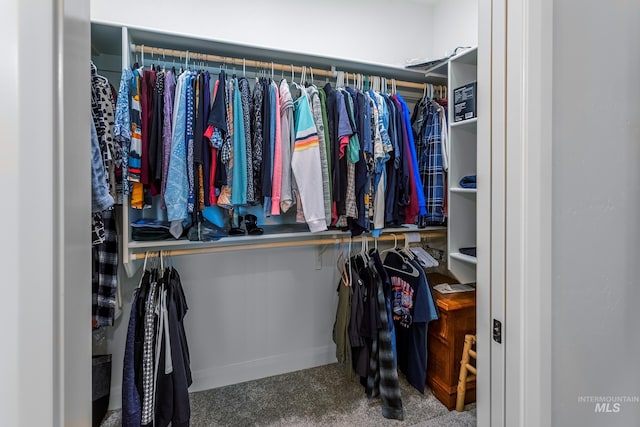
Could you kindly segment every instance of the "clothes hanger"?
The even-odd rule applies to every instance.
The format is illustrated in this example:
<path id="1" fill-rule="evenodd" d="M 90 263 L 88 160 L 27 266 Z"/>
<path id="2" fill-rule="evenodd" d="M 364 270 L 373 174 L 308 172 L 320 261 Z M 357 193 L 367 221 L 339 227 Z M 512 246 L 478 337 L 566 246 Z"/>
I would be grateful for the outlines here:
<path id="1" fill-rule="evenodd" d="M 408 275 L 412 277 L 419 277 L 420 272 L 404 255 L 401 251 L 392 251 L 399 255 L 403 260 L 403 268 L 399 269 L 385 265 L 384 268 L 390 270 L 402 273 L 403 274 Z"/>
<path id="2" fill-rule="evenodd" d="M 143 265 L 142 274 L 140 278 L 139 285 L 138 283 L 137 289 L 140 289 L 142 284 L 145 273 L 147 268 L 147 263 L 148 261 L 149 251 L 145 252 L 145 256 Z"/>
<path id="3" fill-rule="evenodd" d="M 403 253 L 411 260 L 415 259 L 415 257 L 411 251 L 411 249 L 409 245 L 409 240 L 408 240 L 405 235 L 405 242 L 404 246 L 401 250 L 402 254 Z"/>
<path id="4" fill-rule="evenodd" d="M 420 247 L 412 247 L 411 252 L 415 254 L 418 261 L 426 268 L 430 268 L 439 266 L 438 261 L 429 254 L 424 248 Z"/>
<path id="5" fill-rule="evenodd" d="M 400 256 L 404 261 L 404 265 L 408 268 L 404 269 L 398 269 L 385 265 L 385 269 L 393 270 L 413 277 L 419 277 L 420 272 L 416 267 L 407 260 L 408 256 L 403 253 L 402 249 L 399 249 L 397 245 L 397 237 L 395 234 L 391 234 L 394 236 L 394 247 L 383 251 L 382 254 L 392 252 Z M 405 235 L 405 245 L 408 245 L 408 241 Z"/>
<path id="6" fill-rule="evenodd" d="M 393 247 L 386 249 L 385 249 L 379 253 L 382 255 L 392 251 L 395 251 L 397 248 L 397 243 L 398 241 L 397 236 L 395 233 L 391 233 L 391 234 L 394 238 L 394 243 Z"/>
<path id="7" fill-rule="evenodd" d="M 361 236 L 362 243 L 361 246 L 361 252 L 360 254 L 364 262 L 366 263 L 370 260 L 369 253 L 368 240 L 367 235 L 363 233 Z"/>
<path id="8" fill-rule="evenodd" d="M 348 261 L 345 259 L 343 246 L 341 243 L 341 248 L 337 260 L 337 268 L 340 275 L 341 280 L 346 286 L 350 286 L 349 276 L 346 269 L 347 263 Z"/>

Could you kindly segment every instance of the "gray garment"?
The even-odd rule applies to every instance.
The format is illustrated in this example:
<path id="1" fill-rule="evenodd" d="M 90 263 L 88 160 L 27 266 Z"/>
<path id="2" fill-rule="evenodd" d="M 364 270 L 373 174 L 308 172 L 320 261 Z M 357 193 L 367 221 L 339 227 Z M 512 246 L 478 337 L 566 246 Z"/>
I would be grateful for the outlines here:
<path id="1" fill-rule="evenodd" d="M 280 92 L 280 116 L 282 168 L 280 208 L 282 212 L 287 212 L 294 203 L 292 188 L 292 172 L 291 163 L 293 148 L 295 141 L 294 114 L 294 105 L 289 86 L 285 78 L 280 82 L 279 94 Z"/>
<path id="2" fill-rule="evenodd" d="M 101 212 L 110 208 L 114 205 L 114 199 L 110 192 L 109 186 L 107 182 L 103 157 L 100 148 L 96 128 L 93 120 L 91 120 L 91 147 L 92 151 L 91 168 L 92 190 L 92 213 L 96 213 Z"/>
<path id="3" fill-rule="evenodd" d="M 307 90 L 311 104 L 311 106 L 313 117 L 317 130 L 319 142 L 321 165 L 323 192 L 325 214 L 325 218 L 327 226 L 331 225 L 332 217 L 332 206 L 330 192 L 329 170 L 327 156 L 327 143 L 325 139 L 324 124 L 322 114 L 322 109 L 320 97 L 317 88 L 314 86 L 310 86 Z"/>

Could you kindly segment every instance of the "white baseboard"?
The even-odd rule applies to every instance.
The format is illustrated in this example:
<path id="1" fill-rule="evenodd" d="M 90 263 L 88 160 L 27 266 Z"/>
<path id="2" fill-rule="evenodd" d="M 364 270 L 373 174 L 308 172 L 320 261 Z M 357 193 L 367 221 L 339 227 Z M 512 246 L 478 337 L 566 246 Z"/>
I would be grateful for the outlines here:
<path id="1" fill-rule="evenodd" d="M 189 390 L 191 392 L 201 391 L 266 377 L 329 364 L 336 361 L 334 344 L 329 346 L 317 347 L 294 352 L 275 355 L 249 361 L 245 361 L 192 372 L 193 383 Z M 111 388 L 109 410 L 121 409 L 122 401 L 122 388 L 120 384 Z"/>

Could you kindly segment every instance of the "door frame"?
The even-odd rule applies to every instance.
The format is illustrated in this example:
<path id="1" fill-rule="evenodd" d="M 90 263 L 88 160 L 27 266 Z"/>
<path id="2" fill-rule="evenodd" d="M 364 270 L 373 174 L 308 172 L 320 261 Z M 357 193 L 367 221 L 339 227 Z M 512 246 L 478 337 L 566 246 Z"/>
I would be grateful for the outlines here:
<path id="1" fill-rule="evenodd" d="M 478 0 L 479 34 L 478 79 L 478 182 L 490 182 L 488 191 L 478 192 L 478 255 L 487 254 L 486 261 L 478 263 L 477 278 L 479 287 L 490 288 L 489 295 L 479 291 L 477 305 L 478 359 L 477 402 L 478 426 L 538 426 L 551 424 L 551 200 L 552 112 L 548 97 L 552 90 L 553 0 Z M 493 318 L 502 322 L 502 344 L 495 342 L 492 335 Z"/>
<path id="2" fill-rule="evenodd" d="M 504 66 L 506 73 L 506 97 L 497 101 L 505 104 L 504 128 L 506 133 L 505 144 L 505 271 L 505 314 L 504 419 L 507 426 L 551 426 L 551 277 L 552 195 L 552 112 L 550 100 L 553 78 L 553 0 L 506 0 L 506 18 L 504 27 L 494 27 L 494 31 L 505 31 L 507 44 Z"/>

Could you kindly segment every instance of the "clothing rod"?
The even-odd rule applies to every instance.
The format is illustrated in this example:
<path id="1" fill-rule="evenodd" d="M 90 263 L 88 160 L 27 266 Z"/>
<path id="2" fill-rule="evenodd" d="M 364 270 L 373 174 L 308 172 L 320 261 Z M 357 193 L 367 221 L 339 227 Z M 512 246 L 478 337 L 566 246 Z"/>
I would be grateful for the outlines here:
<path id="1" fill-rule="evenodd" d="M 269 249 L 308 246 L 327 245 L 334 245 L 344 243 L 348 243 L 350 239 L 347 237 L 334 237 L 332 238 L 316 239 L 296 241 L 270 242 L 260 243 L 217 246 L 202 248 L 194 248 L 170 250 L 162 250 L 162 253 L 168 256 L 175 256 L 199 254 L 255 249 Z M 367 241 L 396 241 L 400 242 L 406 239 L 406 232 L 399 233 L 386 233 L 376 239 L 371 236 L 367 236 Z M 441 234 L 441 230 L 434 230 L 432 231 L 409 231 L 408 233 L 419 233 L 421 237 L 432 237 L 437 234 Z M 150 249 L 144 252 L 135 253 L 131 254 L 131 260 L 145 259 L 145 252 L 159 252 L 159 250 Z M 356 245 L 360 242 L 361 236 L 352 238 L 352 244 Z"/>
<path id="2" fill-rule="evenodd" d="M 145 45 L 135 45 L 135 52 L 153 55 L 157 57 L 162 56 L 178 57 L 188 61 L 196 60 L 219 63 L 229 65 L 262 69 L 272 69 L 275 71 L 288 72 L 292 71 L 298 75 L 303 71 L 303 66 L 293 66 L 290 64 L 281 64 L 265 61 L 259 61 L 240 58 L 223 56 L 186 51 L 153 47 Z M 406 88 L 424 90 L 426 87 L 427 83 L 420 83 L 396 80 L 394 85 Z M 316 69 L 311 67 L 306 67 L 308 77 L 312 72 L 314 76 L 331 77 L 335 77 L 335 71 L 331 70 Z M 358 73 L 345 73 L 345 79 L 354 80 L 358 77 Z M 387 78 L 387 83 L 391 85 L 394 79 Z"/>

